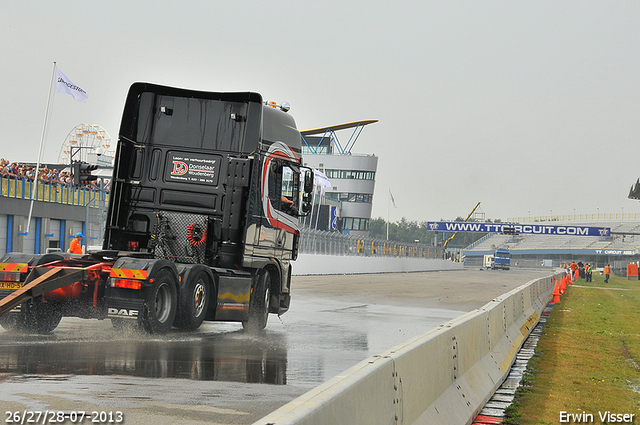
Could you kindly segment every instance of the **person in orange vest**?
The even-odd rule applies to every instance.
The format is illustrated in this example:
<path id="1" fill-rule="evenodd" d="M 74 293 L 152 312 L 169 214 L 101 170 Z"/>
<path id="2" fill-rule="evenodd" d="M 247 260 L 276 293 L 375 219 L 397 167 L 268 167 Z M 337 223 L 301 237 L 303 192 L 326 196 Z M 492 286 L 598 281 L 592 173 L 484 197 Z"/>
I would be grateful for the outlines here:
<path id="1" fill-rule="evenodd" d="M 571 270 L 570 276 L 572 281 L 578 280 L 577 279 L 577 275 L 576 270 L 578 270 L 578 265 L 574 262 L 576 261 L 572 261 L 569 267 Z"/>
<path id="2" fill-rule="evenodd" d="M 75 238 L 71 241 L 68 252 L 74 254 L 83 254 L 82 244 L 83 234 L 80 232 L 78 232 Z"/>
<path id="3" fill-rule="evenodd" d="M 608 282 L 610 275 L 610 266 L 611 265 L 607 264 L 604 269 L 604 272 L 605 276 L 604 283 L 608 283 Z"/>

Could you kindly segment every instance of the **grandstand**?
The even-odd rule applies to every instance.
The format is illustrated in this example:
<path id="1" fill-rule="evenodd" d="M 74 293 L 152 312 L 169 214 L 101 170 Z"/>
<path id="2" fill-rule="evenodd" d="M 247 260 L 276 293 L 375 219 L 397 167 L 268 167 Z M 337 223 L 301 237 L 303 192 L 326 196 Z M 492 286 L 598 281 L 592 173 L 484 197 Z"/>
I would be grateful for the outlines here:
<path id="1" fill-rule="evenodd" d="M 463 250 L 466 264 L 470 266 L 482 266 L 483 255 L 492 254 L 498 247 L 509 249 L 512 257 L 512 265 L 529 266 L 535 265 L 540 266 L 543 260 L 552 260 L 553 268 L 574 261 L 594 264 L 597 268 L 601 268 L 608 264 L 621 271 L 626 269 L 626 264 L 640 260 L 640 222 L 635 221 L 568 221 L 561 223 L 571 226 L 604 227 L 611 229 L 611 236 L 582 236 L 526 234 L 515 235 L 489 234 Z"/>

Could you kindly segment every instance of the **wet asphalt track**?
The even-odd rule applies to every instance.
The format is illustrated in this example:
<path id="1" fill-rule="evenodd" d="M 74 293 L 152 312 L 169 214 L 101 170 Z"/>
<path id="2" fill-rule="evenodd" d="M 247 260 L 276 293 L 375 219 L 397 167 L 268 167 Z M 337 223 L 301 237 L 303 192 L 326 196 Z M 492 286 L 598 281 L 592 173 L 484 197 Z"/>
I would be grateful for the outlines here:
<path id="1" fill-rule="evenodd" d="M 207 322 L 194 333 L 175 331 L 160 337 L 132 331 L 116 331 L 108 321 L 65 318 L 56 330 L 48 336 L 24 335 L 0 330 L 0 406 L 6 424 L 10 411 L 66 411 L 105 412 L 103 418 L 110 419 L 108 413 L 122 412 L 125 424 L 250 424 L 284 404 L 369 356 L 379 353 L 488 302 L 493 298 L 537 277 L 551 274 L 550 270 L 481 271 L 477 270 L 399 274 L 294 277 L 291 310 L 280 318 L 271 314 L 266 331 L 258 334 L 245 333 L 240 324 Z M 91 423 L 91 416 L 82 423 Z"/>

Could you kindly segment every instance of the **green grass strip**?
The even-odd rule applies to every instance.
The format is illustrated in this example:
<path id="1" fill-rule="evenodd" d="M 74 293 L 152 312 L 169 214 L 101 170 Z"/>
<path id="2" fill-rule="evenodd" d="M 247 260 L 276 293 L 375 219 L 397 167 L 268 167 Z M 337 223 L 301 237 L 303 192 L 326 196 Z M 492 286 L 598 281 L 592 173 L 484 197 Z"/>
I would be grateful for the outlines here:
<path id="1" fill-rule="evenodd" d="M 640 302 L 640 281 L 612 275 L 608 283 L 604 283 L 599 273 L 594 273 L 593 282 L 587 283 L 582 279 L 571 285 L 552 310 L 527 371 L 512 406 L 506 411 L 505 424 L 521 425 L 536 424 L 586 423 L 600 424 L 611 423 L 631 423 L 640 424 Z"/>

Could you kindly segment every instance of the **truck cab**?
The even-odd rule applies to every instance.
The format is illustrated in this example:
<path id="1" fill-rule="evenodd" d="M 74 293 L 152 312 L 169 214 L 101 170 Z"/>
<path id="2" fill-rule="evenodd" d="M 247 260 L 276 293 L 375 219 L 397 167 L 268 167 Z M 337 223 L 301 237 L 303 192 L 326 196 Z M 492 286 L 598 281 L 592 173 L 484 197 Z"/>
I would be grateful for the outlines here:
<path id="1" fill-rule="evenodd" d="M 484 255 L 483 262 L 483 266 L 488 269 L 498 269 L 509 270 L 510 266 L 510 257 L 511 255 L 508 249 L 502 248 L 497 248 L 493 254 Z"/>
<path id="2" fill-rule="evenodd" d="M 103 249 L 129 252 L 175 263 L 178 276 L 200 266 L 214 269 L 208 286 L 216 288 L 218 300 L 215 311 L 211 305 L 206 317 L 218 320 L 244 320 L 250 304 L 249 295 L 255 288 L 255 280 L 268 280 L 266 300 L 270 312 L 281 314 L 287 311 L 290 301 L 291 260 L 296 260 L 300 235 L 300 216 L 309 213 L 313 180 L 312 171 L 301 164 L 301 137 L 287 107 L 265 102 L 258 93 L 226 93 L 194 91 L 137 82 L 129 91 L 122 119 Z M 107 293 L 117 305 L 120 295 Z"/>

